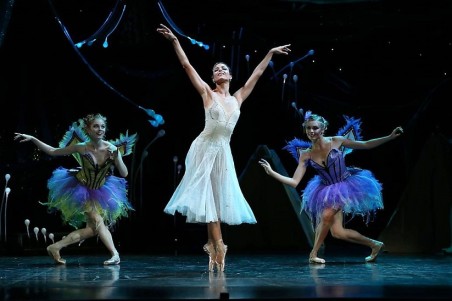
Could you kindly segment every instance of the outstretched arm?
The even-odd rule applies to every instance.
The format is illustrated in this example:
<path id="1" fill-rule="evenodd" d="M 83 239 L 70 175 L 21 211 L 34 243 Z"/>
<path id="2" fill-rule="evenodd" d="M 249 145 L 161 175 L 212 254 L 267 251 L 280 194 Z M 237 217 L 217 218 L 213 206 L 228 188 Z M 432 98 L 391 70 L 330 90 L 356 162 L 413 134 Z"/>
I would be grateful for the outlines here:
<path id="1" fill-rule="evenodd" d="M 283 54 L 288 55 L 291 50 L 289 48 L 290 44 L 280 46 L 270 49 L 269 51 L 260 63 L 256 67 L 251 75 L 245 84 L 238 91 L 233 94 L 241 104 L 250 94 L 254 88 L 257 82 L 266 69 L 274 54 Z"/>
<path id="2" fill-rule="evenodd" d="M 280 182 L 291 186 L 295 188 L 296 188 L 302 179 L 306 171 L 306 168 L 304 160 L 301 156 L 296 170 L 291 178 L 280 174 L 273 170 L 270 164 L 264 159 L 260 159 L 259 163 L 264 169 L 266 173 Z"/>
<path id="3" fill-rule="evenodd" d="M 194 69 L 184 51 L 178 39 L 166 25 L 160 24 L 160 28 L 157 28 L 157 32 L 161 34 L 168 40 L 172 43 L 178 59 L 187 74 L 193 85 L 200 95 L 204 95 L 209 87 L 207 83 L 203 81 L 195 69 Z"/>
<path id="4" fill-rule="evenodd" d="M 371 149 L 379 146 L 385 143 L 395 139 L 400 136 L 403 132 L 403 128 L 401 127 L 397 127 L 388 135 L 383 137 L 371 139 L 366 141 L 356 141 L 343 138 L 344 140 L 342 142 L 342 146 L 353 149 Z"/>
<path id="5" fill-rule="evenodd" d="M 19 142 L 25 142 L 32 141 L 38 148 L 38 149 L 51 156 L 60 156 L 69 155 L 74 153 L 78 151 L 77 146 L 75 144 L 67 146 L 68 147 L 62 148 L 56 148 L 49 145 L 41 141 L 35 137 L 31 135 L 18 133 L 15 133 L 14 141 L 20 139 Z"/>

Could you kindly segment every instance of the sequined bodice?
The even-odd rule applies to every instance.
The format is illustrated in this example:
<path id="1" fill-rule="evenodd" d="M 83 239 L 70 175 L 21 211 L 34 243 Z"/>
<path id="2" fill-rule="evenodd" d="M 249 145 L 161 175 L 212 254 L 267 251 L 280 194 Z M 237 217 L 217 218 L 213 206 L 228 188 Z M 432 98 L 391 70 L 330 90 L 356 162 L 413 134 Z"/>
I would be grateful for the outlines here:
<path id="1" fill-rule="evenodd" d="M 324 163 L 326 166 L 321 165 L 311 159 L 308 160 L 308 164 L 314 168 L 322 179 L 325 185 L 329 185 L 340 182 L 347 178 L 350 174 L 345 163 L 345 159 L 342 152 L 337 149 L 331 149 Z"/>
<path id="2" fill-rule="evenodd" d="M 211 140 L 213 142 L 229 142 L 234 129 L 236 125 L 240 115 L 240 110 L 237 101 L 233 97 L 233 102 L 230 107 L 228 112 L 217 100 L 214 100 L 213 105 L 209 108 L 205 108 L 205 126 L 203 131 L 201 132 L 200 137 L 202 138 Z"/>
<path id="3" fill-rule="evenodd" d="M 81 170 L 78 171 L 76 175 L 77 179 L 84 185 L 92 189 L 97 189 L 102 186 L 105 182 L 105 178 L 110 174 L 110 168 L 113 164 L 113 160 L 109 159 L 102 165 L 99 165 L 95 163 L 91 154 L 87 153 L 80 156 L 81 160 Z"/>

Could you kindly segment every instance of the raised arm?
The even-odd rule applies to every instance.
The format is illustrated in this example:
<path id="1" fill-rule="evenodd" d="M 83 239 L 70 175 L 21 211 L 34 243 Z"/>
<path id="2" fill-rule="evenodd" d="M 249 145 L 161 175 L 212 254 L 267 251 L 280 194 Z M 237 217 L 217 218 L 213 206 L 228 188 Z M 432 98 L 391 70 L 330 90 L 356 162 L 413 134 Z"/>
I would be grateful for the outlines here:
<path id="1" fill-rule="evenodd" d="M 210 88 L 208 84 L 204 81 L 202 79 L 197 72 L 193 67 L 190 62 L 183 49 L 178 39 L 166 25 L 160 24 L 160 28 L 157 28 L 157 32 L 163 35 L 166 39 L 170 41 L 176 53 L 178 59 L 188 76 L 193 85 L 200 95 L 204 95 Z"/>
<path id="2" fill-rule="evenodd" d="M 248 97 L 254 88 L 257 82 L 266 69 L 274 54 L 283 54 L 288 55 L 291 50 L 289 48 L 290 44 L 280 46 L 270 49 L 269 51 L 260 63 L 256 67 L 253 71 L 251 75 L 244 85 L 237 91 L 233 94 L 240 103 L 241 103 Z"/>
<path id="3" fill-rule="evenodd" d="M 21 143 L 30 141 L 34 143 L 38 148 L 38 149 L 51 156 L 59 156 L 70 155 L 74 153 L 78 152 L 78 146 L 75 144 L 62 148 L 56 148 L 49 145 L 41 141 L 35 137 L 31 135 L 18 133 L 15 133 L 14 141 L 15 140 L 21 139 L 18 141 Z"/>
<path id="4" fill-rule="evenodd" d="M 338 136 L 334 138 L 343 140 L 341 145 L 352 149 L 371 149 L 379 146 L 385 143 L 395 139 L 404 133 L 402 127 L 397 127 L 388 135 L 383 137 L 371 139 L 366 141 L 355 141 L 343 138 L 342 136 Z"/>

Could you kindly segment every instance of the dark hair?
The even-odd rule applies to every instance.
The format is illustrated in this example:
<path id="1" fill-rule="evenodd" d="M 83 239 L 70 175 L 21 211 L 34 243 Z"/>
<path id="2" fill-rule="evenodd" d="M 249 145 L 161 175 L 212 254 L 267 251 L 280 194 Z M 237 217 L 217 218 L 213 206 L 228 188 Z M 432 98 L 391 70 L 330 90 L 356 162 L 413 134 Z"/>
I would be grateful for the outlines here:
<path id="1" fill-rule="evenodd" d="M 215 69 L 216 66 L 220 64 L 221 64 L 225 65 L 228 69 L 231 74 L 231 69 L 229 65 L 221 61 L 220 61 L 218 62 L 217 62 L 213 65 L 212 70 Z"/>
<path id="2" fill-rule="evenodd" d="M 222 64 L 226 66 L 228 69 L 230 75 L 231 73 L 231 68 L 226 63 L 219 61 L 221 62 L 217 62 L 213 65 L 212 72 L 213 74 L 213 71 L 217 65 Z M 215 84 L 216 84 L 216 81 L 215 83 L 214 78 L 212 74 L 212 79 Z"/>

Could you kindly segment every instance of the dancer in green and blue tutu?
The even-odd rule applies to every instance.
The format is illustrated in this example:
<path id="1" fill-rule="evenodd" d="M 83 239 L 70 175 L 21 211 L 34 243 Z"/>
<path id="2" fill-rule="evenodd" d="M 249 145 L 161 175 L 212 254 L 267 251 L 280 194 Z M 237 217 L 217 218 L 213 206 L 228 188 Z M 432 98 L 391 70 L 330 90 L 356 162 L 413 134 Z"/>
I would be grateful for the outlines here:
<path id="1" fill-rule="evenodd" d="M 14 139 L 23 142 L 31 141 L 43 152 L 51 156 L 58 156 L 73 155 L 79 164 L 79 168 L 73 169 L 58 167 L 53 173 L 47 184 L 49 191 L 48 201 L 42 204 L 47 206 L 50 212 L 60 212 L 63 221 L 77 229 L 66 236 L 61 240 L 47 247 L 47 251 L 57 264 L 66 264 L 65 260 L 60 257 L 60 250 L 64 247 L 79 242 L 91 237 L 98 236 L 111 254 L 111 259 L 104 261 L 104 265 L 115 265 L 120 263 L 119 254 L 115 246 L 109 229 L 119 218 L 127 216 L 129 211 L 133 209 L 127 198 L 127 183 L 125 178 L 128 174 L 128 170 L 122 158 L 130 153 L 136 140 L 136 135 L 122 135 L 115 141 L 104 140 L 107 129 L 106 117 L 100 114 L 90 114 L 71 125 L 58 147 L 51 146 L 30 135 L 19 133 L 15 133 Z M 113 174 L 116 167 L 119 177 Z"/>

